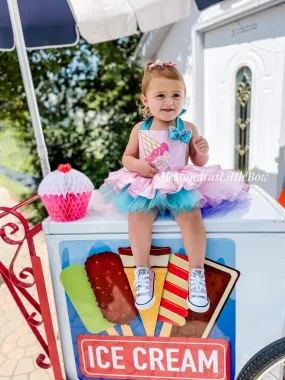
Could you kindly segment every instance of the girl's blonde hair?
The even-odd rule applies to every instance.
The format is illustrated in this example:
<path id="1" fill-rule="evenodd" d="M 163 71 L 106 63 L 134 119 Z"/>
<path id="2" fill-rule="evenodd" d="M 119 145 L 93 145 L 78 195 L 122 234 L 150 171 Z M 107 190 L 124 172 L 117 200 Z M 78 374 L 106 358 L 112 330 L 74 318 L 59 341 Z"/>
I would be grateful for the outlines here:
<path id="1" fill-rule="evenodd" d="M 146 96 L 146 92 L 149 84 L 153 77 L 161 77 L 174 80 L 178 80 L 183 82 L 186 96 L 186 87 L 184 79 L 179 71 L 175 66 L 167 65 L 155 65 L 154 67 L 154 62 L 149 61 L 145 64 L 144 69 L 144 73 L 142 81 L 141 90 L 142 94 Z M 139 108 L 139 112 L 141 116 L 145 119 L 151 116 L 150 109 L 142 104 L 140 104 Z"/>

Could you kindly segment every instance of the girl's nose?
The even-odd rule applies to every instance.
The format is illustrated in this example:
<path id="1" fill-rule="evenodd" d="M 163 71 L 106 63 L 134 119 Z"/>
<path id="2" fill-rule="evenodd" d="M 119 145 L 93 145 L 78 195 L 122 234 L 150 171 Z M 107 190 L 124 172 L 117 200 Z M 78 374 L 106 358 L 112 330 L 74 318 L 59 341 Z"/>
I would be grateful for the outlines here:
<path id="1" fill-rule="evenodd" d="M 171 97 L 169 98 L 165 98 L 165 103 L 167 104 L 171 104 L 172 106 L 173 102 L 173 98 Z"/>

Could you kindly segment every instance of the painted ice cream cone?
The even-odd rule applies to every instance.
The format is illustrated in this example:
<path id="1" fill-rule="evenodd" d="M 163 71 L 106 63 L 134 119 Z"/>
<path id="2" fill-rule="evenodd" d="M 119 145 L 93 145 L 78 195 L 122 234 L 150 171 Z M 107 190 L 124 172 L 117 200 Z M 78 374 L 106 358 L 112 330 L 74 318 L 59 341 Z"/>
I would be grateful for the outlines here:
<path id="1" fill-rule="evenodd" d="M 156 300 L 153 306 L 148 309 L 139 311 L 147 336 L 154 336 L 158 314 L 159 309 L 161 300 L 162 292 L 167 271 L 167 267 L 170 253 L 170 248 L 166 247 L 152 247 L 150 253 L 150 260 L 151 266 L 154 271 L 156 275 L 156 282 L 154 291 L 155 293 Z M 127 275 L 129 283 L 132 286 L 135 280 L 135 273 L 134 275 L 135 266 L 134 257 L 133 259 L 131 248 L 127 247 L 128 248 L 119 248 L 120 257 L 121 257 L 126 275 Z M 135 291 L 133 288 L 133 294 L 135 297 Z"/>
<path id="2" fill-rule="evenodd" d="M 154 336 L 156 325 L 158 313 L 162 291 L 159 290 L 164 288 L 163 287 L 167 271 L 167 268 L 152 268 L 156 275 L 155 291 L 155 295 L 156 299 L 154 304 L 149 308 L 145 310 L 140 310 L 139 313 L 141 317 L 147 336 Z M 124 268 L 125 272 L 128 278 L 130 284 L 133 284 L 135 280 L 134 268 Z M 135 289 L 133 289 L 133 294 L 135 298 Z"/>

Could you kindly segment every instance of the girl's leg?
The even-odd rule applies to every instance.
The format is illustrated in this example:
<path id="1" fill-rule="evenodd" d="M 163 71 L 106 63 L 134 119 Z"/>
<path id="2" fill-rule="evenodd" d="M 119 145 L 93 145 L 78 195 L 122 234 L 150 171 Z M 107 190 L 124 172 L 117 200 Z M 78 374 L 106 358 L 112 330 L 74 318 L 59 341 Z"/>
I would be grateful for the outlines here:
<path id="1" fill-rule="evenodd" d="M 210 306 L 210 302 L 207 293 L 204 268 L 206 245 L 206 234 L 200 209 L 196 209 L 190 212 L 182 212 L 175 218 L 180 227 L 182 236 L 183 244 L 189 258 L 190 271 L 189 274 L 189 289 L 187 302 L 190 309 L 196 312 L 206 312 Z"/>
<path id="2" fill-rule="evenodd" d="M 159 210 L 155 208 L 151 212 L 133 213 L 129 214 L 128 226 L 129 230 L 129 238 L 136 266 L 135 275 L 135 281 L 136 291 L 135 304 L 138 310 L 143 310 L 147 309 L 153 305 L 155 301 L 155 294 L 154 290 L 155 284 L 155 273 L 150 267 L 150 251 L 152 239 L 152 224 L 156 217 Z"/>
<path id="3" fill-rule="evenodd" d="M 150 267 L 150 262 L 149 255 L 151 246 L 152 238 L 152 225 L 159 211 L 156 207 L 149 212 L 138 212 L 130 213 L 128 219 L 128 230 L 130 243 L 136 266 L 137 267 Z"/>
<path id="4" fill-rule="evenodd" d="M 200 208 L 198 208 L 190 212 L 182 212 L 175 218 L 180 228 L 182 236 L 183 244 L 189 258 L 190 269 L 197 268 L 204 268 L 205 255 L 206 247 L 206 234 Z"/>

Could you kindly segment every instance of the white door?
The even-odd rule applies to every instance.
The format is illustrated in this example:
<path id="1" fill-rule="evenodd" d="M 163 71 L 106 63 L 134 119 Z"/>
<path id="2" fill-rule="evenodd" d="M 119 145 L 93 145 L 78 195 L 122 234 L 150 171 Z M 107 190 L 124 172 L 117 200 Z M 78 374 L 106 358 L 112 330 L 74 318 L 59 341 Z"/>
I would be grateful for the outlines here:
<path id="1" fill-rule="evenodd" d="M 267 182 L 260 182 L 257 175 L 255 182 L 275 198 L 278 196 L 278 175 L 284 176 L 284 168 L 278 162 L 281 148 L 280 144 L 281 128 L 285 128 L 284 121 L 284 101 L 285 31 L 285 3 L 207 32 L 204 37 L 204 88 L 205 136 L 210 142 L 210 159 L 209 164 L 221 164 L 223 168 L 235 168 L 235 148 L 239 127 L 236 119 L 240 116 L 240 109 L 236 110 L 237 74 L 242 67 L 248 67 L 245 71 L 248 75 L 248 90 L 251 91 L 250 114 L 247 127 L 248 135 L 248 170 L 256 175 L 266 174 Z M 241 146 L 240 152 L 243 154 Z"/>

